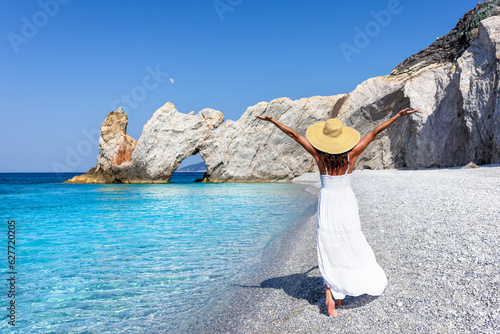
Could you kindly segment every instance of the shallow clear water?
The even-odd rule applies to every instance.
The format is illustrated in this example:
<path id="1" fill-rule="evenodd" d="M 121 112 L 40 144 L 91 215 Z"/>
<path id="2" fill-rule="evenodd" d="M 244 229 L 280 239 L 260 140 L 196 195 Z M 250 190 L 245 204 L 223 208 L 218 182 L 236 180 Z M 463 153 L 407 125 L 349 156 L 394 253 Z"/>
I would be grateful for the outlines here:
<path id="1" fill-rule="evenodd" d="M 0 243 L 5 253 L 0 262 L 3 283 L 7 278 L 7 220 L 16 220 L 16 330 L 23 333 L 76 332 L 146 333 L 175 331 L 190 321 L 191 317 L 199 317 L 195 306 L 208 303 L 225 291 L 240 273 L 256 262 L 270 240 L 296 221 L 305 218 L 316 199 L 304 191 L 304 185 L 278 183 L 260 184 L 216 184 L 192 183 L 204 173 L 174 174 L 171 184 L 139 185 L 115 184 L 94 185 L 90 184 L 58 184 L 73 175 L 41 174 L 0 174 L 0 214 L 3 224 Z M 4 283 L 1 301 L 2 305 L 0 331 L 12 330 L 5 319 L 8 283 Z"/>

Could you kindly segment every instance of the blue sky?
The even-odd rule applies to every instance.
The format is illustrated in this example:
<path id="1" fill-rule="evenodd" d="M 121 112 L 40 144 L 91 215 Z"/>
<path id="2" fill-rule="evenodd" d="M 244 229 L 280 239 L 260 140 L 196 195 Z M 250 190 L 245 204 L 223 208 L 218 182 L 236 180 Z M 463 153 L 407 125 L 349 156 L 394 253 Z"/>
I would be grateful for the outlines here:
<path id="1" fill-rule="evenodd" d="M 128 133 L 138 140 L 143 126 L 156 110 L 169 100 L 180 112 L 187 113 L 209 107 L 220 110 L 227 119 L 237 120 L 249 106 L 281 97 L 296 99 L 318 95 L 332 95 L 351 92 L 359 83 L 371 77 L 390 74 L 391 70 L 407 57 L 427 47 L 438 37 L 449 32 L 464 14 L 476 5 L 478 1 L 466 0 L 419 1 L 403 0 L 365 1 L 224 0 L 140 1 L 51 0 L 33 1 L 0 0 L 0 172 L 21 172 L 86 171 L 95 164 L 98 148 L 96 133 L 109 111 L 123 105 L 129 117 Z M 184 165 L 201 161 L 198 155 L 185 160 Z M 358 36 L 360 31 L 369 33 L 364 40 Z"/>

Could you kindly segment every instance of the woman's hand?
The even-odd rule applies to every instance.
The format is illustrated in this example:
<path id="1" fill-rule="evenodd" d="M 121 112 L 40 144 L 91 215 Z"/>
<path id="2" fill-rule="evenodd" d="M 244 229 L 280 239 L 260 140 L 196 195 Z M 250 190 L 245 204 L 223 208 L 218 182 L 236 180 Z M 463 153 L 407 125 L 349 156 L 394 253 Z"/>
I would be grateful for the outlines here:
<path id="1" fill-rule="evenodd" d="M 406 109 L 400 111 L 398 114 L 400 117 L 403 116 L 405 116 L 415 112 L 416 112 L 420 111 L 418 109 L 410 110 L 410 108 L 406 108 Z"/>
<path id="2" fill-rule="evenodd" d="M 271 116 L 254 116 L 256 117 L 266 121 L 272 121 L 273 119 L 273 117 Z"/>
<path id="3" fill-rule="evenodd" d="M 410 114 L 419 111 L 418 109 L 410 110 L 410 108 L 406 108 L 397 113 L 397 114 L 375 128 L 362 138 L 356 145 L 351 152 L 350 157 L 354 161 L 366 148 L 375 138 L 376 136 L 387 128 L 392 124 L 399 118 Z"/>

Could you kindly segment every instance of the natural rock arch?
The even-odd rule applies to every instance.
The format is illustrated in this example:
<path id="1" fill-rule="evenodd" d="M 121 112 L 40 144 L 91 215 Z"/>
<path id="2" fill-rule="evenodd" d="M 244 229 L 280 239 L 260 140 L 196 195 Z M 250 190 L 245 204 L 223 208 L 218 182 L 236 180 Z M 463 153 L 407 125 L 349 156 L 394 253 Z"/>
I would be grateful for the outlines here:
<path id="1" fill-rule="evenodd" d="M 65 182 L 86 183 L 167 183 L 174 172 L 185 158 L 197 153 L 212 129 L 220 125 L 224 119 L 223 114 L 219 111 L 207 108 L 202 110 L 196 115 L 192 112 L 188 114 L 179 113 L 172 103 L 167 103 L 156 111 L 144 127 L 141 136 L 135 145 L 132 154 L 122 161 L 110 158 L 120 156 L 119 146 L 115 144 L 101 145 L 97 165 L 85 174 L 76 177 Z M 119 121 L 120 129 L 126 126 L 127 119 L 123 112 L 120 110 L 109 113 L 101 128 L 101 142 L 106 135 L 108 128 L 119 127 L 112 122 Z M 114 143 L 126 142 L 132 139 L 123 131 L 116 131 L 113 138 Z"/>

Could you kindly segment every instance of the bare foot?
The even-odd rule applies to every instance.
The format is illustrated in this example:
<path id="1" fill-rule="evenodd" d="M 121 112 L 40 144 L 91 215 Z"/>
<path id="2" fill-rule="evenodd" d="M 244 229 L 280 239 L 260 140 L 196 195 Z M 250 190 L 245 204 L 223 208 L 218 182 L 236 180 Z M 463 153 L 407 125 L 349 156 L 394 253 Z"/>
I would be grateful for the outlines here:
<path id="1" fill-rule="evenodd" d="M 338 315 L 338 313 L 335 309 L 335 303 L 333 299 L 329 299 L 324 303 L 326 303 L 328 310 L 329 317 L 330 316 L 334 316 Z"/>
<path id="2" fill-rule="evenodd" d="M 335 301 L 335 305 L 338 306 L 336 307 L 343 306 L 343 299 L 336 299 Z"/>

